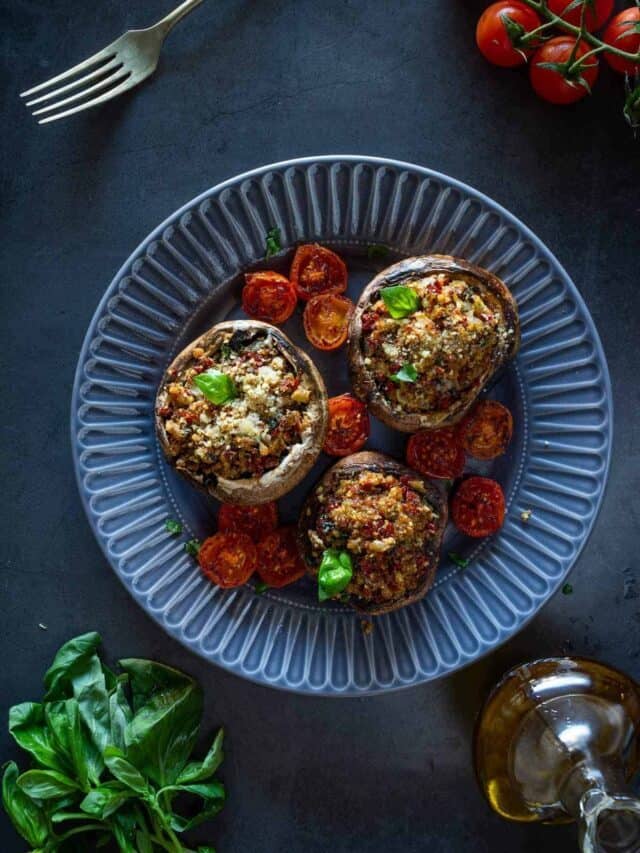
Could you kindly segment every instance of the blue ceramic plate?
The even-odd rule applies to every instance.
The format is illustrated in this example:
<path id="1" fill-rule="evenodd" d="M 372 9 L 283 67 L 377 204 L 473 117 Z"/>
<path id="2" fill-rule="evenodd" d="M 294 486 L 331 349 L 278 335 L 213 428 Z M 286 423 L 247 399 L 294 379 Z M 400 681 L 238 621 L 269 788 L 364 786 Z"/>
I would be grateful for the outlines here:
<path id="1" fill-rule="evenodd" d="M 92 528 L 113 569 L 130 592 L 167 632 L 207 659 L 243 677 L 281 688 L 326 695 L 361 695 L 413 685 L 448 674 L 496 647 L 523 627 L 563 581 L 585 543 L 600 505 L 608 470 L 612 423 L 610 383 L 605 359 L 593 322 L 575 286 L 550 252 L 524 225 L 488 198 L 455 180 L 417 166 L 375 158 L 330 156 L 291 161 L 262 168 L 223 183 L 195 199 L 157 228 L 122 266 L 99 305 L 82 347 L 73 392 L 71 425 L 74 459 L 80 491 Z M 437 252 L 461 256 L 503 277 L 518 301 L 522 324 L 522 351 L 489 392 L 511 408 L 517 429 L 507 455 L 494 462 L 469 466 L 502 482 L 509 508 L 503 529 L 491 539 L 471 541 L 449 528 L 435 586 L 422 602 L 373 620 L 373 631 L 365 631 L 362 618 L 339 605 L 319 606 L 309 580 L 259 596 L 251 586 L 224 592 L 207 582 L 183 547 L 186 539 L 207 537 L 214 529 L 217 505 L 191 488 L 165 464 L 154 436 L 153 405 L 157 386 L 166 364 L 193 338 L 218 321 L 238 316 L 242 273 L 264 263 L 265 233 L 276 225 L 282 234 L 283 253 L 267 263 L 286 269 L 296 243 L 318 240 L 335 248 L 348 262 L 352 298 L 379 269 L 404 256 Z M 348 389 L 345 353 L 312 352 L 332 395 Z M 280 502 L 281 518 L 295 521 L 303 496 L 332 460 L 323 456 L 301 486 Z M 374 422 L 369 446 L 402 457 L 405 437 Z M 284 327 L 293 340 L 307 349 L 299 310 Z M 168 536 L 163 524 L 167 518 L 180 518 L 185 528 L 181 537 Z M 384 260 L 370 260 L 366 247 L 381 243 L 390 250 Z M 447 555 L 453 550 L 471 561 L 461 570 Z M 523 510 L 533 510 L 528 522 L 521 520 Z"/>

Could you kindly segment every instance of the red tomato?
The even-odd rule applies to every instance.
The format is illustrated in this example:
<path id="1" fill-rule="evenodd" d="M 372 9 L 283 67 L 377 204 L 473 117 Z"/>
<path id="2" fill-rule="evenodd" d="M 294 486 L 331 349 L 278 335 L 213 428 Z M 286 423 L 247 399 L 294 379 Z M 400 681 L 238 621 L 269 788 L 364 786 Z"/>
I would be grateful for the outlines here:
<path id="1" fill-rule="evenodd" d="M 261 271 L 245 275 L 245 285 L 242 292 L 242 308 L 252 318 L 266 322 L 276 324 L 284 323 L 292 314 L 297 303 L 297 296 L 294 287 L 286 277 L 274 271 Z"/>
<path id="2" fill-rule="evenodd" d="M 495 2 L 485 10 L 478 21 L 476 32 L 476 42 L 480 51 L 487 60 L 495 65 L 503 67 L 514 67 L 525 63 L 527 53 L 531 52 L 531 47 L 524 47 L 520 50 L 516 48 L 509 37 L 503 17 L 506 16 L 529 32 L 540 26 L 541 20 L 535 11 L 518 0 L 511 2 Z"/>
<path id="3" fill-rule="evenodd" d="M 264 534 L 276 529 L 278 521 L 277 505 L 274 501 L 263 504 L 252 506 L 244 506 L 229 504 L 221 504 L 218 516 L 218 530 L 225 533 L 230 532 L 247 534 L 255 542 Z"/>
<path id="4" fill-rule="evenodd" d="M 604 42 L 627 52 L 636 53 L 640 50 L 640 7 L 634 6 L 615 15 L 609 23 L 602 37 Z M 611 53 L 607 52 L 605 58 L 611 67 L 617 72 L 633 74 L 636 69 L 640 68 L 640 64 L 623 58 Z"/>
<path id="5" fill-rule="evenodd" d="M 458 428 L 459 436 L 465 451 L 470 455 L 478 459 L 489 460 L 501 455 L 505 452 L 513 434 L 513 419 L 509 410 L 499 402 L 491 400 L 484 400 L 477 403 L 470 413 L 466 416 Z"/>
<path id="6" fill-rule="evenodd" d="M 588 31 L 597 31 L 604 25 L 611 15 L 614 7 L 614 0 L 586 0 L 585 22 L 585 26 Z M 582 6 L 577 6 L 565 12 L 568 6 L 572 4 L 574 0 L 547 0 L 547 4 L 550 11 L 562 18 L 567 22 L 576 26 L 580 26 L 582 10 Z"/>
<path id="7" fill-rule="evenodd" d="M 406 453 L 406 459 L 409 466 L 425 476 L 448 479 L 455 479 L 462 474 L 465 463 L 465 456 L 458 437 L 456 430 L 450 427 L 445 427 L 437 430 L 427 430 L 419 432 L 411 436 L 408 443 Z"/>
<path id="8" fill-rule="evenodd" d="M 328 402 L 329 424 L 323 447 L 324 452 L 330 455 L 342 457 L 356 452 L 365 444 L 368 438 L 370 429 L 369 417 L 366 406 L 348 393 L 337 397 L 330 398 Z"/>
<path id="9" fill-rule="evenodd" d="M 575 39 L 570 36 L 558 36 L 548 41 L 539 48 L 534 55 L 530 65 L 530 80 L 533 88 L 539 97 L 552 103 L 565 105 L 578 101 L 587 95 L 590 91 L 577 79 L 566 80 L 559 71 L 551 68 L 541 67 L 541 63 L 565 63 L 569 58 L 574 47 Z M 586 59 L 587 67 L 582 68 L 580 74 L 585 80 L 591 89 L 598 76 L 598 61 L 596 55 Z M 591 49 L 583 41 L 578 47 L 575 56 L 576 61 Z"/>
<path id="10" fill-rule="evenodd" d="M 331 292 L 340 293 L 345 291 L 347 286 L 347 272 L 345 264 L 340 257 L 330 250 L 317 244 L 306 244 L 298 247 L 293 260 L 290 272 L 290 279 L 294 286 L 298 295 L 301 299 L 306 300 L 321 293 Z"/>
<path id="11" fill-rule="evenodd" d="M 258 544 L 258 574 L 264 582 L 271 587 L 279 588 L 294 582 L 305 575 L 306 569 L 299 552 L 296 539 L 296 528 L 293 524 L 278 528 L 262 537 Z"/>
<path id="12" fill-rule="evenodd" d="M 484 477 L 472 476 L 462 482 L 454 495 L 451 508 L 453 522 L 460 531 L 471 537 L 478 538 L 488 536 L 496 532 L 503 524 L 505 512 L 505 501 L 503 492 L 499 484 L 495 481 Z"/>
<path id="13" fill-rule="evenodd" d="M 218 532 L 204 541 L 198 554 L 198 561 L 204 574 L 217 585 L 223 588 L 232 588 L 245 584 L 254 572 L 258 563 L 258 556 L 256 546 L 248 535 L 241 533 L 222 533 Z"/>
<path id="14" fill-rule="evenodd" d="M 325 293 L 314 297 L 308 301 L 303 314 L 303 322 L 306 335 L 313 346 L 321 350 L 329 351 L 337 349 L 345 343 L 348 333 L 349 322 L 355 307 L 349 299 L 336 293 Z"/>

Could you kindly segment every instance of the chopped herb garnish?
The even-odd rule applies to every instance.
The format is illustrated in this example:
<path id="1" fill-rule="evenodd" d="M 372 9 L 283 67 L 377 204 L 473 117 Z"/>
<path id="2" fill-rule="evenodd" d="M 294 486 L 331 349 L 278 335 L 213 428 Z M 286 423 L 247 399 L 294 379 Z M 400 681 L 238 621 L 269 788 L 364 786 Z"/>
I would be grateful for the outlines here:
<path id="1" fill-rule="evenodd" d="M 221 357 L 224 360 L 229 359 L 232 353 L 232 349 L 229 344 L 225 342 L 222 344 L 220 349 Z"/>
<path id="2" fill-rule="evenodd" d="M 371 244 L 367 249 L 367 256 L 369 260 L 382 260 L 387 258 L 390 250 L 387 246 L 380 244 Z"/>
<path id="3" fill-rule="evenodd" d="M 573 592 L 573 588 L 571 584 L 569 583 L 565 583 L 562 588 L 562 593 L 565 595 L 571 595 Z"/>
<path id="4" fill-rule="evenodd" d="M 255 583 L 254 590 L 259 595 L 264 593 L 270 587 L 263 581 L 261 580 Z"/>
<path id="5" fill-rule="evenodd" d="M 276 254 L 281 250 L 280 233 L 279 227 L 273 227 L 267 232 L 266 239 L 266 243 L 265 258 L 269 258 Z"/>
<path id="6" fill-rule="evenodd" d="M 408 287 L 401 285 L 382 288 L 380 294 L 384 303 L 392 318 L 397 319 L 402 319 L 417 311 L 420 306 L 420 301 L 418 296 L 414 290 Z"/>
<path id="7" fill-rule="evenodd" d="M 201 545 L 200 541 L 197 539 L 192 539 L 187 541 L 184 545 L 184 549 L 186 553 L 197 558 Z"/>
<path id="8" fill-rule="evenodd" d="M 353 573 L 353 567 L 350 555 L 345 551 L 340 551 L 336 549 L 327 549 L 323 553 L 318 575 L 318 595 L 319 601 L 324 601 L 337 595 L 345 589 L 351 580 Z"/>
<path id="9" fill-rule="evenodd" d="M 236 386 L 231 377 L 219 371 L 213 370 L 208 370 L 194 377 L 194 383 L 200 390 L 207 400 L 217 405 L 221 405 L 233 399 L 237 396 Z"/>
<path id="10" fill-rule="evenodd" d="M 457 565 L 461 568 L 467 568 L 469 564 L 469 559 L 461 557 L 460 555 L 455 552 L 451 551 L 448 554 L 449 558 Z"/>
<path id="11" fill-rule="evenodd" d="M 404 382 L 409 383 L 415 382 L 418 376 L 417 370 L 415 368 L 412 364 L 406 363 L 394 374 L 389 377 L 393 382 L 398 383 Z"/>
<path id="12" fill-rule="evenodd" d="M 165 529 L 169 534 L 173 535 L 177 535 L 181 533 L 183 528 L 181 523 L 174 519 L 166 519 L 165 524 Z"/>

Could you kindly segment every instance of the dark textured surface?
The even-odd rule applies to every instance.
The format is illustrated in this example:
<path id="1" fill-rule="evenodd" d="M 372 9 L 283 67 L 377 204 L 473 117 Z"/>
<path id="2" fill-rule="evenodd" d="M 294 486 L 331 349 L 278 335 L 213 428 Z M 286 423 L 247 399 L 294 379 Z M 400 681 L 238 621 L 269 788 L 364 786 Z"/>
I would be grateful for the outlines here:
<path id="1" fill-rule="evenodd" d="M 109 656 L 151 656 L 191 671 L 205 686 L 208 730 L 224 720 L 230 743 L 223 775 L 231 794 L 227 810 L 202 836 L 223 853 L 453 851 L 552 853 L 573 850 L 573 828 L 522 827 L 505 823 L 487 809 L 474 782 L 470 750 L 474 716 L 487 689 L 508 666 L 527 657 L 572 652 L 595 656 L 640 676 L 640 602 L 629 579 L 640 578 L 636 549 L 638 514 L 638 342 L 639 299 L 638 262 L 640 149 L 620 117 L 621 81 L 605 72 L 592 100 L 562 111 L 534 100 L 524 74 L 489 68 L 473 48 L 474 21 L 484 3 L 473 0 L 435 2 L 208 0 L 170 36 L 157 77 L 127 97 L 64 123 L 39 128 L 16 99 L 19 90 L 68 66 L 131 26 L 146 25 L 171 6 L 170 0 L 89 4 L 74 0 L 3 0 L 2 239 L 1 243 L 4 430 L 1 718 L 11 703 L 40 696 L 41 677 L 58 645 L 73 634 L 93 628 L 102 633 Z M 107 283 L 136 244 L 173 210 L 203 189 L 251 167 L 293 156 L 323 153 L 368 153 L 406 159 L 444 171 L 491 195 L 531 226 L 567 268 L 590 306 L 609 359 L 615 402 L 614 452 L 608 491 L 594 534 L 572 574 L 573 596 L 557 595 L 523 633 L 494 655 L 447 680 L 385 697 L 343 701 L 303 698 L 261 688 L 209 667 L 161 633 L 127 595 L 100 553 L 82 513 L 73 477 L 68 436 L 68 408 L 73 372 L 86 326 Z M 8 853 L 25 849 L 2 816 L 0 848 Z M 1 759 L 18 756 L 2 733 Z"/>

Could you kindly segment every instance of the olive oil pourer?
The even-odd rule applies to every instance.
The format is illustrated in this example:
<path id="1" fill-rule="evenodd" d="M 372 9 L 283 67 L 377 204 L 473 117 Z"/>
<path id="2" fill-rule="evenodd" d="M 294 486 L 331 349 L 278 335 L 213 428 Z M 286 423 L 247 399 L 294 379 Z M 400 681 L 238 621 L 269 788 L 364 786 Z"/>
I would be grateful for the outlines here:
<path id="1" fill-rule="evenodd" d="M 640 853 L 640 799 L 632 793 L 631 783 L 640 766 L 640 686 L 628 676 L 610 667 L 587 659 L 565 657 L 545 659 L 521 665 L 507 673 L 490 694 L 479 716 L 475 738 L 475 763 L 478 780 L 492 808 L 506 819 L 527 822 L 564 823 L 574 820 L 578 822 L 580 850 L 584 853 Z"/>

